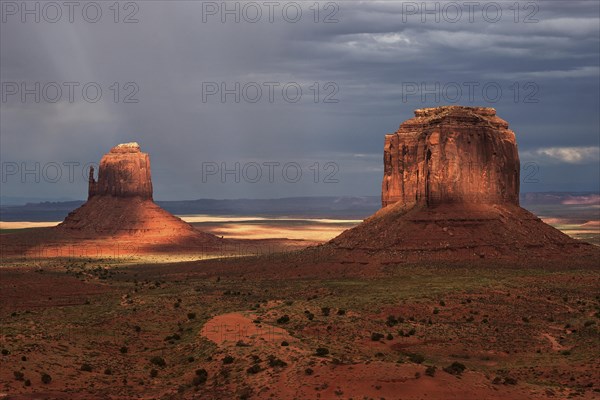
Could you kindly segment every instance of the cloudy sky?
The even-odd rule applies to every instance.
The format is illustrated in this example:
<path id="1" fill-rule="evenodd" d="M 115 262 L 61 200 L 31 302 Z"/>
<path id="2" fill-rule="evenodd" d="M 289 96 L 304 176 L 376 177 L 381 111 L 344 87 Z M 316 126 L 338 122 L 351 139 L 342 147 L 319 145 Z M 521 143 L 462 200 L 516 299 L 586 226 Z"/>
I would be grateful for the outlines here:
<path id="1" fill-rule="evenodd" d="M 14 2 L 1 0 L 0 46 L 2 93 L 0 120 L 3 197 L 85 199 L 87 187 L 81 170 L 120 142 L 137 141 L 151 157 L 156 200 L 204 198 L 260 198 L 319 195 L 380 195 L 383 139 L 419 108 L 453 104 L 494 107 L 516 133 L 522 162 L 522 191 L 572 191 L 599 190 L 600 22 L 599 1 L 538 1 L 480 2 L 472 6 L 464 2 L 416 2 L 385 1 L 259 2 L 150 1 L 79 3 L 69 8 L 61 2 Z"/>

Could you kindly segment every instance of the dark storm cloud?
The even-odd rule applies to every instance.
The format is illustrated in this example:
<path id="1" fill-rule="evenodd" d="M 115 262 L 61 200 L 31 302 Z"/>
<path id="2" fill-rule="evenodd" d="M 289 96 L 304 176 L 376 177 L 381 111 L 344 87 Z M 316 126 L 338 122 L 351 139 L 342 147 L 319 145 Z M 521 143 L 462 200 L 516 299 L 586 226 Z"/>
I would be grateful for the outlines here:
<path id="1" fill-rule="evenodd" d="M 76 95 L 75 101 L 23 103 L 15 95 L 2 103 L 0 152 L 3 162 L 98 161 L 102 154 L 118 142 L 137 140 L 151 155 L 156 199 L 171 199 L 205 197 L 281 197 L 295 195 L 377 195 L 380 189 L 383 134 L 391 132 L 417 108 L 449 104 L 454 91 L 436 101 L 433 95 L 407 94 L 407 85 L 464 87 L 457 104 L 492 106 L 515 130 L 524 162 L 538 162 L 543 180 L 523 185 L 524 190 L 592 190 L 598 187 L 599 84 L 599 9 L 596 1 L 539 1 L 536 8 L 528 8 L 532 2 L 520 2 L 519 20 L 509 8 L 514 2 L 499 2 L 504 13 L 498 22 L 489 22 L 494 16 L 475 11 L 472 23 L 465 14 L 455 23 L 449 22 L 455 14 L 441 15 L 438 23 L 431 14 L 424 23 L 419 12 L 407 12 L 407 1 L 337 2 L 336 23 L 322 23 L 328 2 L 322 2 L 318 24 L 313 21 L 312 3 L 302 3 L 303 16 L 298 23 L 288 23 L 277 12 L 273 24 L 264 19 L 256 23 L 221 23 L 218 16 L 211 16 L 203 23 L 202 2 L 138 2 L 137 23 L 114 23 L 106 2 L 102 21 L 93 24 L 77 17 L 75 21 L 24 23 L 9 15 L 1 25 L 1 82 L 97 82 L 103 89 L 103 99 L 93 104 Z M 232 95 L 222 104 L 216 94 L 203 103 L 203 87 L 205 83 L 298 82 L 304 93 L 298 104 L 284 101 L 279 88 L 272 104 L 264 91 L 261 101 L 234 103 Z M 298 163 L 304 175 L 298 183 L 288 182 L 279 175 L 271 184 L 266 177 L 256 184 L 228 175 L 222 184 L 219 174 L 202 179 L 203 166 L 214 163 L 233 169 L 238 161 L 241 167 L 264 162 Z M 11 176 L 2 185 L 2 195 L 56 198 L 66 196 L 81 198 L 85 196 L 85 182 L 23 183 Z M 480 87 L 490 83 L 501 87 L 503 94 L 495 103 L 484 97 Z M 126 82 L 137 84 L 139 103 L 122 104 Z M 340 169 L 334 174 L 339 182 L 322 182 L 327 162 L 334 162 Z M 334 92 L 322 86 L 333 81 L 336 103 L 323 103 L 324 97 Z M 474 100 L 470 101 L 464 83 L 477 83 Z M 119 102 L 112 101 L 114 81 L 120 84 Z M 315 103 L 310 86 L 319 83 L 319 103 Z M 524 23 L 527 16 L 539 21 Z M 315 162 L 321 172 L 315 177 Z"/>

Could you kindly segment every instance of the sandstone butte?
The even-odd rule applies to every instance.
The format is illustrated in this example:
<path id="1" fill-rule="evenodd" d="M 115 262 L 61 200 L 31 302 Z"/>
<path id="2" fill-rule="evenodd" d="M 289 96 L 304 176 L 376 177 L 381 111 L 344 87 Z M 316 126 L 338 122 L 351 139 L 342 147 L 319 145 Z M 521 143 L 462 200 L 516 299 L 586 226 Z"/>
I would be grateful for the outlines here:
<path id="1" fill-rule="evenodd" d="M 2 256 L 23 256 L 35 258 L 75 257 L 108 258 L 116 258 L 150 254 L 192 254 L 199 256 L 219 254 L 227 240 L 202 232 L 158 206 L 153 200 L 153 194 L 149 155 L 140 151 L 138 143 L 125 143 L 113 147 L 100 161 L 97 181 L 94 177 L 94 170 L 90 169 L 89 176 L 88 199 L 82 206 L 69 213 L 63 222 L 54 227 L 3 235 L 0 250 Z"/>
<path id="2" fill-rule="evenodd" d="M 220 239 L 213 235 L 200 231 L 158 206 L 153 200 L 153 194 L 149 155 L 141 151 L 139 146 L 136 142 L 116 145 L 100 161 L 97 182 L 94 176 L 93 166 L 89 173 L 88 199 L 82 206 L 70 213 L 55 229 L 59 237 L 65 238 L 89 240 L 113 240 L 125 243 L 129 241 L 131 245 L 143 251 L 177 249 L 183 247 L 187 247 L 200 249 L 204 246 L 218 245 Z"/>
<path id="3" fill-rule="evenodd" d="M 402 123 L 396 133 L 385 135 L 384 156 L 384 175 L 382 185 L 382 209 L 356 227 L 346 231 L 328 243 L 328 247 L 341 251 L 363 252 L 372 256 L 385 254 L 391 262 L 404 259 L 427 260 L 486 258 L 500 259 L 509 258 L 565 257 L 569 254 L 587 256 L 591 254 L 598 256 L 600 252 L 595 246 L 573 239 L 543 222 L 533 214 L 519 206 L 519 177 L 520 165 L 515 135 L 509 128 L 507 122 L 497 116 L 494 108 L 452 106 L 415 110 L 415 117 Z"/>

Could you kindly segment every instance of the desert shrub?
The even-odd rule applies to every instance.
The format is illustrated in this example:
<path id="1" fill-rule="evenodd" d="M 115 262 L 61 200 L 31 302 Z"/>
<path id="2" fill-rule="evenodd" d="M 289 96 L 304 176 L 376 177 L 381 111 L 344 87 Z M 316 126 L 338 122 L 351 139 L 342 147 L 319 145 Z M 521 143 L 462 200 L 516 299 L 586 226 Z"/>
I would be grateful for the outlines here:
<path id="1" fill-rule="evenodd" d="M 239 400 L 246 400 L 250 399 L 253 393 L 253 392 L 252 388 L 248 387 L 245 387 L 238 391 L 237 395 Z"/>
<path id="2" fill-rule="evenodd" d="M 282 341 L 281 344 L 281 346 L 289 346 L 289 343 L 286 341 Z"/>
<path id="3" fill-rule="evenodd" d="M 417 371 L 416 373 L 415 371 L 415 378 L 418 379 L 421 377 L 421 373 Z"/>
<path id="4" fill-rule="evenodd" d="M 437 307 L 435 309 L 434 307 L 433 314 L 439 314 L 439 310 Z"/>
<path id="5" fill-rule="evenodd" d="M 505 377 L 503 383 L 506 385 L 515 385 L 517 384 L 517 380 L 515 378 L 511 377 Z"/>
<path id="6" fill-rule="evenodd" d="M 595 321 L 589 320 L 584 323 L 584 327 L 586 327 L 586 328 L 595 324 Z"/>
<path id="7" fill-rule="evenodd" d="M 566 356 L 571 355 L 571 351 L 569 350 L 563 350 L 561 353 L 561 354 Z"/>
<path id="8" fill-rule="evenodd" d="M 154 378 L 158 376 L 158 370 L 154 369 L 151 369 L 150 373 L 150 377 Z"/>
<path id="9" fill-rule="evenodd" d="M 316 355 L 322 357 L 326 356 L 329 354 L 329 350 L 328 349 L 323 347 L 320 347 L 316 349 Z"/>
<path id="10" fill-rule="evenodd" d="M 309 375 L 309 376 L 313 374 L 315 372 L 310 368 L 306 368 L 304 372 L 305 372 L 305 375 Z"/>
<path id="11" fill-rule="evenodd" d="M 437 369 L 435 366 L 428 366 L 425 371 L 425 374 L 431 377 L 434 377 Z"/>
<path id="12" fill-rule="evenodd" d="M 529 321 L 529 317 L 523 316 L 522 319 L 523 322 L 528 323 Z"/>
<path id="13" fill-rule="evenodd" d="M 425 361 L 425 357 L 423 355 L 416 353 L 410 353 L 412 354 L 408 354 L 408 357 L 409 361 L 414 362 L 412 363 L 420 364 L 424 362 Z"/>
<path id="14" fill-rule="evenodd" d="M 446 304 L 444 300 L 440 300 L 439 303 L 440 306 L 445 306 Z"/>
<path id="15" fill-rule="evenodd" d="M 166 366 L 166 362 L 165 362 L 164 358 L 163 358 L 159 356 L 155 356 L 150 359 L 150 361 L 151 363 L 160 367 L 162 367 Z"/>
<path id="16" fill-rule="evenodd" d="M 177 302 L 173 304 L 174 308 L 179 308 L 180 307 L 180 303 L 178 302 Z"/>
<path id="17" fill-rule="evenodd" d="M 208 377 L 208 372 L 203 367 L 202 369 L 198 369 L 195 371 L 195 375 L 196 375 L 193 380 L 193 382 L 194 386 L 197 386 L 206 382 Z"/>
<path id="18" fill-rule="evenodd" d="M 26 356 L 22 356 L 21 359 L 21 361 L 27 361 L 27 357 Z"/>
<path id="19" fill-rule="evenodd" d="M 342 309 L 340 309 L 337 311 L 337 315 L 342 316 L 346 314 L 346 310 Z"/>
<path id="20" fill-rule="evenodd" d="M 390 314 L 387 318 L 386 323 L 387 326 L 392 327 L 398 324 L 398 321 L 395 316 L 391 315 Z"/>
<path id="21" fill-rule="evenodd" d="M 23 381 L 24 379 L 24 373 L 19 371 L 15 371 L 13 372 L 15 380 L 19 381 Z"/>
<path id="22" fill-rule="evenodd" d="M 91 365 L 87 363 L 83 363 L 85 364 L 82 364 L 80 370 L 83 371 L 88 372 L 92 372 L 93 369 Z"/>
<path id="23" fill-rule="evenodd" d="M 232 364 L 234 361 L 234 357 L 228 355 L 223 358 L 223 364 Z"/>
<path id="24" fill-rule="evenodd" d="M 248 344 L 241 340 L 238 340 L 236 343 L 236 347 L 248 347 L 251 345 L 249 344 Z"/>
<path id="25" fill-rule="evenodd" d="M 259 364 L 254 364 L 245 371 L 249 374 L 255 374 L 259 373 L 262 369 Z"/>
<path id="26" fill-rule="evenodd" d="M 393 340 L 393 335 L 390 333 L 388 333 L 386 337 L 387 340 Z"/>
<path id="27" fill-rule="evenodd" d="M 195 386 L 199 386 L 204 383 L 202 380 L 202 378 L 198 376 L 194 376 L 192 380 L 192 385 Z"/>
<path id="28" fill-rule="evenodd" d="M 195 361 L 195 357 L 191 356 L 190 355 L 187 359 L 187 361 L 191 363 Z"/>
<path id="29" fill-rule="evenodd" d="M 384 335 L 380 333 L 374 332 L 371 335 L 371 340 L 374 341 L 378 341 L 385 337 L 384 336 Z"/>
<path id="30" fill-rule="evenodd" d="M 412 336 L 416 334 L 416 330 L 417 329 L 413 328 L 409 330 L 407 335 L 410 336 Z"/>
<path id="31" fill-rule="evenodd" d="M 196 318 L 196 313 L 190 312 L 191 313 L 187 313 L 187 318 L 190 320 L 192 320 Z"/>
<path id="32" fill-rule="evenodd" d="M 322 307 L 321 310 L 323 316 L 329 316 L 330 314 L 330 307 Z"/>
<path id="33" fill-rule="evenodd" d="M 472 322 L 474 321 L 474 317 L 473 316 L 469 316 L 466 320 L 468 322 Z"/>
<path id="34" fill-rule="evenodd" d="M 9 355 L 10 353 L 10 351 L 6 349 L 2 349 L 1 354 L 4 355 Z"/>
<path id="35" fill-rule="evenodd" d="M 141 331 L 141 327 L 137 325 L 135 326 L 134 327 L 134 331 L 138 333 Z"/>
<path id="36" fill-rule="evenodd" d="M 306 315 L 309 321 L 310 319 L 311 321 L 314 319 L 315 315 L 312 313 L 308 312 Z"/>
<path id="37" fill-rule="evenodd" d="M 467 367 L 463 364 L 458 362 L 454 362 L 449 366 L 444 368 L 443 370 L 448 373 L 454 375 L 459 375 L 463 373 L 466 368 Z"/>
<path id="38" fill-rule="evenodd" d="M 501 384 L 502 382 L 502 378 L 497 376 L 492 380 L 492 384 L 497 385 Z"/>
<path id="39" fill-rule="evenodd" d="M 31 382 L 30 379 L 26 379 L 28 380 L 25 380 L 24 385 L 27 387 L 31 386 Z"/>
<path id="40" fill-rule="evenodd" d="M 274 356 L 269 356 L 269 366 L 272 367 L 286 367 L 287 365 L 288 364 L 284 361 Z"/>
<path id="41" fill-rule="evenodd" d="M 106 368 L 104 371 L 104 374 L 107 375 L 112 375 L 112 370 L 110 368 Z"/>
<path id="42" fill-rule="evenodd" d="M 290 320 L 289 316 L 286 314 L 277 319 L 277 323 L 280 324 L 285 324 L 289 322 Z"/>
<path id="43" fill-rule="evenodd" d="M 47 384 L 51 383 L 52 379 L 52 377 L 50 375 L 46 373 L 42 373 L 41 375 L 41 379 L 42 383 Z"/>
<path id="44" fill-rule="evenodd" d="M 119 351 L 123 354 L 127 353 L 128 351 L 128 347 L 124 346 L 122 346 Z"/>

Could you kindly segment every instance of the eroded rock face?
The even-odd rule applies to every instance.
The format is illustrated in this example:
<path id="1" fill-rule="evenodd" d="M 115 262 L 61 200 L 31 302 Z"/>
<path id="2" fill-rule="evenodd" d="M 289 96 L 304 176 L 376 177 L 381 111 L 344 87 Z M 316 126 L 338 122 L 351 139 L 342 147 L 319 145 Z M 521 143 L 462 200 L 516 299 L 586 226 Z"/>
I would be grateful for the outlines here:
<path id="1" fill-rule="evenodd" d="M 90 169 L 90 177 L 87 202 L 69 214 L 62 223 L 56 227 L 56 236 L 68 241 L 73 239 L 84 240 L 105 240 L 109 237 L 119 244 L 133 242 L 136 248 L 157 251 L 165 251 L 169 249 L 210 245 L 217 245 L 220 239 L 213 235 L 202 232 L 161 208 L 153 202 L 149 155 L 141 152 L 140 147 L 137 143 L 125 143 L 112 148 L 101 160 L 98 173 L 98 181 L 94 181 L 94 170 Z"/>
<path id="2" fill-rule="evenodd" d="M 152 199 L 152 187 L 150 169 L 150 159 L 148 153 L 142 153 L 138 144 L 134 142 L 117 145 L 112 148 L 109 153 L 103 156 L 99 165 L 98 178 L 97 183 L 94 179 L 94 173 L 93 166 L 90 170 L 88 197 L 90 199 L 95 196 L 110 195 L 116 197 L 139 197 L 143 199 Z"/>
<path id="3" fill-rule="evenodd" d="M 520 165 L 514 131 L 508 130 L 508 123 L 497 116 L 494 108 L 450 106 L 415 110 L 415 117 L 402 123 L 396 133 L 386 135 L 384 153 L 384 175 L 382 187 L 382 207 L 396 203 L 432 205 L 450 203 L 503 204 L 508 203 L 518 205 Z"/>
<path id="4" fill-rule="evenodd" d="M 385 264 L 398 265 L 408 262 L 469 261 L 493 258 L 518 263 L 527 260 L 537 264 L 540 260 L 572 258 L 589 262 L 598 258 L 600 250 L 594 246 L 573 239 L 547 224 L 528 211 L 519 206 L 519 161 L 515 137 L 505 121 L 497 117 L 494 109 L 452 106 L 417 110 L 414 118 L 404 122 L 396 133 L 386 136 L 384 156 L 384 173 L 382 196 L 383 208 L 356 227 L 345 231 L 326 245 L 333 255 L 344 261 L 355 262 L 363 258 L 370 263 L 378 259 Z"/>

